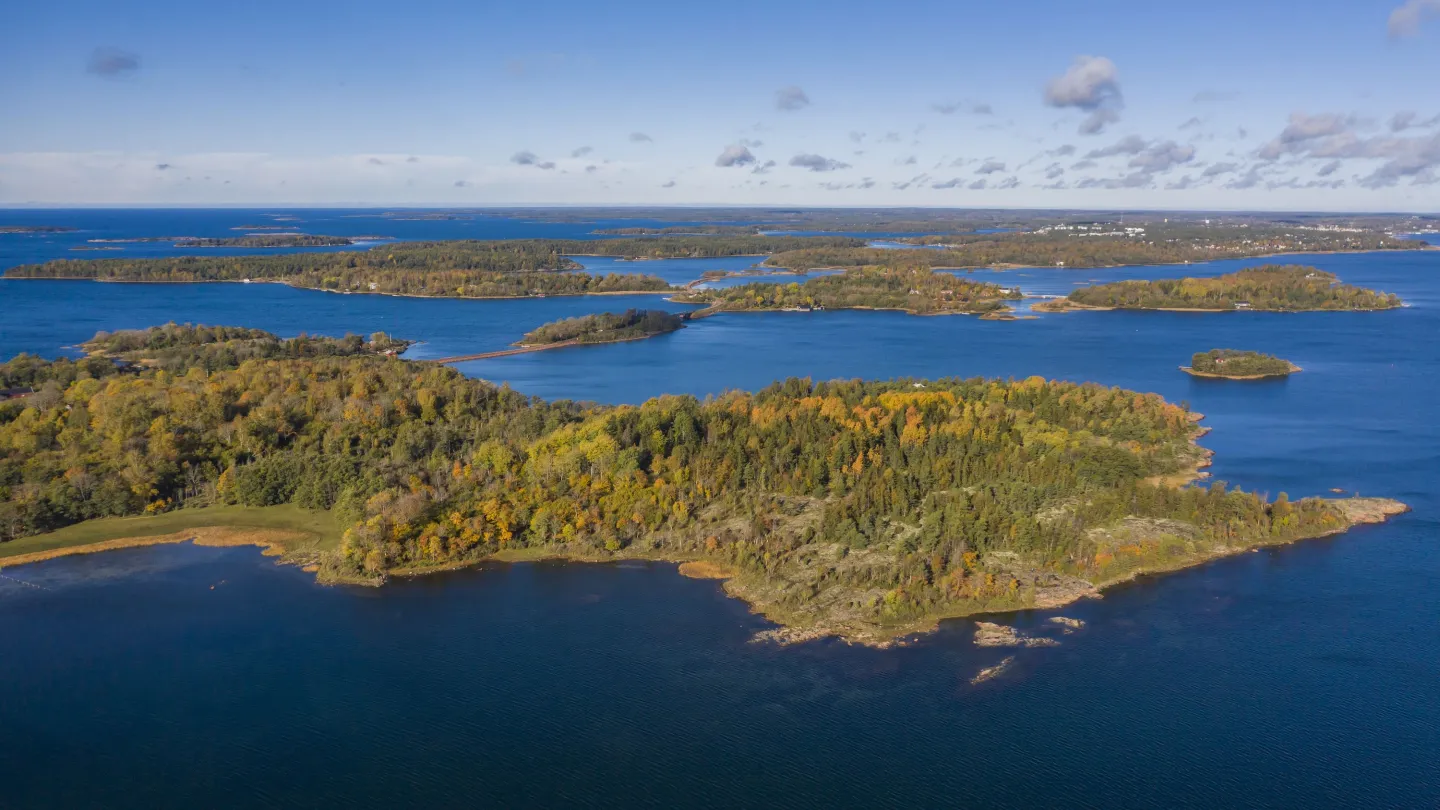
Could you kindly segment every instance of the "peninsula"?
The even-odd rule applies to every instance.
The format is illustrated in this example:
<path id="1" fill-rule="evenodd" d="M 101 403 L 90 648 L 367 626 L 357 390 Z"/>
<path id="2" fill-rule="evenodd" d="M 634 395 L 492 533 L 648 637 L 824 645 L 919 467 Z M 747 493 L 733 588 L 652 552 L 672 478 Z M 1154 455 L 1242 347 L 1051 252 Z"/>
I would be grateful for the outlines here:
<path id="1" fill-rule="evenodd" d="M 1300 367 L 1286 360 L 1259 352 L 1228 349 L 1214 349 L 1193 355 L 1191 365 L 1181 369 L 1193 376 L 1243 380 L 1249 380 L 1286 376 L 1301 371 Z"/>
<path id="2" fill-rule="evenodd" d="M 841 273 L 817 276 L 797 283 L 757 283 L 710 289 L 691 289 L 672 297 L 675 302 L 709 304 L 708 308 L 693 315 L 699 317 L 724 312 L 785 311 L 810 311 L 830 309 L 878 309 L 903 311 L 913 314 L 976 314 L 1001 313 L 1008 309 L 1005 302 L 1023 297 L 1018 291 L 991 284 L 964 280 L 952 274 L 921 268 L 874 267 L 854 269 Z"/>
<path id="3" fill-rule="evenodd" d="M 23 356 L 0 367 L 4 385 L 32 385 L 34 394 L 0 403 L 0 564 L 140 543 L 180 541 L 204 532 L 205 542 L 264 542 L 293 562 L 314 565 L 322 581 L 366 584 L 493 559 L 658 559 L 688 562 L 687 572 L 725 577 L 725 589 L 786 626 L 782 639 L 835 635 L 871 645 L 930 628 L 942 617 L 1063 604 L 1140 573 L 1176 569 L 1255 547 L 1330 534 L 1405 511 L 1405 505 L 1380 499 L 1265 498 L 1217 484 L 1185 486 L 1207 462 L 1196 415 L 1151 394 L 1035 378 L 1018 381 L 904 379 L 885 382 L 787 380 L 754 393 L 734 392 L 706 400 L 672 395 L 621 407 L 537 400 L 442 367 L 359 351 L 316 355 L 309 349 L 356 341 L 280 340 L 271 357 L 244 356 L 230 348 L 275 340 L 249 330 L 169 326 L 93 342 L 133 359 L 123 368 L 104 357 L 49 362 Z M 316 539 L 320 525 L 342 526 Z"/>
<path id="4" fill-rule="evenodd" d="M 1078 288 L 1065 298 L 1036 304 L 1033 309 L 1044 312 L 1061 312 L 1076 309 L 1117 309 L 1213 312 L 1232 311 L 1263 311 L 1286 312 L 1315 311 L 1358 311 L 1392 309 L 1403 305 L 1396 295 L 1339 283 L 1335 275 L 1312 267 L 1268 265 L 1213 277 L 1125 281 Z"/>

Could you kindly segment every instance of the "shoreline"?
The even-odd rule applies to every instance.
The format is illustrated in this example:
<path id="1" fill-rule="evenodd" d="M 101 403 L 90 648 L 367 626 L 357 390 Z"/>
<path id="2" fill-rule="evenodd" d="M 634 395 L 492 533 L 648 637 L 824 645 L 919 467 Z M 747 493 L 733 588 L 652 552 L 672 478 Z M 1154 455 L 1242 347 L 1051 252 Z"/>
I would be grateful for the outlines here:
<path id="1" fill-rule="evenodd" d="M 292 530 L 238 526 L 203 526 L 161 535 L 146 535 L 98 541 L 94 543 L 60 547 L 0 558 L 0 571 L 12 567 L 48 561 L 65 557 L 101 553 L 107 551 L 191 542 L 196 546 L 221 548 L 226 547 L 257 546 L 264 556 L 281 557 L 281 561 L 308 567 L 310 563 L 297 559 L 287 560 L 283 558 L 292 553 L 291 545 L 310 538 L 307 533 Z"/>
<path id="2" fill-rule="evenodd" d="M 1323 500 L 1338 505 L 1345 524 L 1316 534 L 1287 538 L 1259 538 L 1236 546 L 1220 546 L 1157 565 L 1142 565 L 1114 576 L 1091 581 L 1078 577 L 1049 593 L 1032 588 L 1014 597 L 951 605 L 892 625 L 852 620 L 842 624 L 798 621 L 783 605 L 762 601 L 750 587 L 753 576 L 722 562 L 692 554 L 637 551 L 602 555 L 559 548 L 529 548 L 500 550 L 480 558 L 450 562 L 433 566 L 395 568 L 373 578 L 328 577 L 319 570 L 318 555 L 293 554 L 286 544 L 307 539 L 307 533 L 292 530 L 216 526 L 202 527 L 168 534 L 115 539 L 0 558 L 0 569 L 72 556 L 122 549 L 189 542 L 202 547 L 258 546 L 264 556 L 278 557 L 277 563 L 300 565 L 307 573 L 315 573 L 317 585 L 380 587 L 391 577 L 405 579 L 468 569 L 482 564 L 551 561 L 582 564 L 640 561 L 676 564 L 678 573 L 689 578 L 721 581 L 725 595 L 741 600 L 753 614 L 761 616 L 779 626 L 762 631 L 756 640 L 771 640 L 783 645 L 828 638 L 880 649 L 906 645 L 909 637 L 935 631 L 943 620 L 1019 611 L 1057 609 L 1086 598 L 1100 598 L 1105 590 L 1143 577 L 1176 572 L 1265 547 L 1283 546 L 1343 534 L 1359 526 L 1381 524 L 1396 516 L 1412 511 L 1408 505 L 1391 499 L 1355 497 Z M 1195 470 L 1208 464 L 1208 453 Z"/>
<path id="3" fill-rule="evenodd" d="M 1238 380 L 1257 380 L 1264 379 L 1285 378 L 1292 374 L 1302 372 L 1302 368 L 1292 362 L 1287 361 L 1289 371 L 1266 374 L 1244 375 L 1229 375 L 1198 371 L 1188 366 L 1179 366 L 1180 370 L 1194 377 L 1213 379 Z"/>

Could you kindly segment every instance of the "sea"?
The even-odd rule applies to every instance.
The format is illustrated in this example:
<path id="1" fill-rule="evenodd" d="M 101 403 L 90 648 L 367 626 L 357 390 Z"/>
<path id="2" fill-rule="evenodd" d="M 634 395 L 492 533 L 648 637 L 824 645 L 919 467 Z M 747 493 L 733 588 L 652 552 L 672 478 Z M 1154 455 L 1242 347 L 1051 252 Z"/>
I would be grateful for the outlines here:
<path id="1" fill-rule="evenodd" d="M 0 571 L 0 808 L 18 807 L 1056 807 L 1440 807 L 1440 427 L 1440 252 L 1419 250 L 1096 270 L 1039 268 L 969 274 L 1038 295 L 1063 295 L 1077 285 L 1123 279 L 1214 275 L 1277 261 L 1314 265 L 1354 284 L 1400 294 L 1408 306 L 1381 313 L 1067 313 L 1009 322 L 877 312 L 762 313 L 716 316 L 651 340 L 461 363 L 460 371 L 545 398 L 631 404 L 665 392 L 707 396 L 788 378 L 1049 377 L 1155 392 L 1204 414 L 1215 478 L 1246 490 L 1297 497 L 1344 492 L 1401 499 L 1414 510 L 1388 523 L 1136 581 L 1058 611 L 1021 611 L 994 620 L 1037 631 L 1057 614 L 1087 623 L 1054 648 L 982 649 L 972 644 L 973 620 L 955 619 L 901 647 L 879 650 L 824 640 L 783 648 L 750 640 L 771 625 L 710 581 L 685 579 L 669 564 L 493 564 L 369 589 L 327 587 L 250 549 L 160 546 L 54 560 Z M 128 284 L 0 279 L 0 359 L 22 352 L 59 357 L 96 332 L 174 322 L 243 325 L 288 335 L 386 332 L 421 341 L 408 356 L 432 358 L 500 349 L 541 322 L 620 307 L 686 309 L 655 295 L 474 301 L 331 294 L 268 284 Z M 56 258 L 168 255 L 188 250 L 159 242 L 113 242 L 121 251 L 71 252 L 91 239 L 236 235 L 236 227 L 273 221 L 305 233 L 423 238 L 593 238 L 593 230 L 659 223 L 622 219 L 588 222 L 469 211 L 463 219 L 409 219 L 368 210 L 0 211 L 0 223 L 77 227 L 65 234 L 0 234 L 0 268 Z M 1242 382 L 1193 379 L 1177 368 L 1209 348 L 1255 349 L 1290 359 L 1305 370 L 1284 380 Z M 653 272 L 679 284 L 712 269 L 745 270 L 758 258 L 640 262 L 579 258 L 593 272 Z M 1000 677 L 972 686 L 971 677 L 1013 655 Z"/>

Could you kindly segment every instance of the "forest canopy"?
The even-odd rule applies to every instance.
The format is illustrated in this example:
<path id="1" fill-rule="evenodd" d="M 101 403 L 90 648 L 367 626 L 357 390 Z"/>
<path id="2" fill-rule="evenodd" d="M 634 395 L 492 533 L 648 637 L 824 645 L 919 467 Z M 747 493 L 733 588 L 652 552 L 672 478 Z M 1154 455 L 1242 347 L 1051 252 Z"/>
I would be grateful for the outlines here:
<path id="1" fill-rule="evenodd" d="M 644 338 L 675 331 L 684 327 L 688 314 L 678 315 L 660 310 L 641 310 L 631 309 L 621 313 L 601 313 L 560 320 L 545 324 L 525 334 L 518 344 L 525 346 L 531 346 L 573 342 L 585 344 L 616 342 Z"/>
<path id="2" fill-rule="evenodd" d="M 861 268 L 831 275 L 816 276 L 800 283 L 756 283 L 711 289 L 693 289 L 673 297 L 676 302 L 709 304 L 713 311 L 844 309 L 864 308 L 901 310 L 917 314 L 961 313 L 985 313 L 1006 310 L 1005 301 L 1020 298 L 1020 292 L 995 285 L 966 280 L 949 273 L 935 272 L 922 268 Z"/>
<path id="3" fill-rule="evenodd" d="M 1240 309 L 1268 311 L 1357 310 L 1389 309 L 1402 306 L 1401 300 L 1395 295 L 1339 283 L 1335 275 L 1312 267 L 1267 265 L 1213 277 L 1125 281 L 1080 288 L 1070 293 L 1067 301 L 1084 306 L 1125 309 L 1188 309 L 1226 311 Z"/>

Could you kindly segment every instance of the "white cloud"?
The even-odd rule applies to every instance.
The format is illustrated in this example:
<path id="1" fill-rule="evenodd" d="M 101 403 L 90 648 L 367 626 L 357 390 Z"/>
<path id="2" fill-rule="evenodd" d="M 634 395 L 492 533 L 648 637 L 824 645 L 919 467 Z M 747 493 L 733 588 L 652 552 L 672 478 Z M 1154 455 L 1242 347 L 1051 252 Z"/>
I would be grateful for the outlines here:
<path id="1" fill-rule="evenodd" d="M 1104 57 L 1078 56 L 1065 73 L 1050 80 L 1043 91 L 1046 105 L 1058 108 L 1074 108 L 1089 113 L 1079 127 L 1080 134 L 1096 134 L 1103 131 L 1105 127 L 1119 120 L 1119 113 L 1124 105 L 1117 66 L 1109 59 Z"/>
<path id="2" fill-rule="evenodd" d="M 775 98 L 776 108 L 782 111 L 797 111 L 808 106 L 812 103 L 804 90 L 797 86 L 788 86 L 776 91 Z"/>
<path id="3" fill-rule="evenodd" d="M 1440 17 L 1440 0 L 1409 0 L 1393 10 L 1388 19 L 1388 30 L 1390 37 L 1398 39 L 1413 36 L 1419 33 L 1422 23 L 1431 18 Z"/>
<path id="4" fill-rule="evenodd" d="M 719 167 L 740 167 L 755 163 L 756 159 L 749 149 L 737 144 L 725 148 L 715 161 L 715 165 Z"/>

